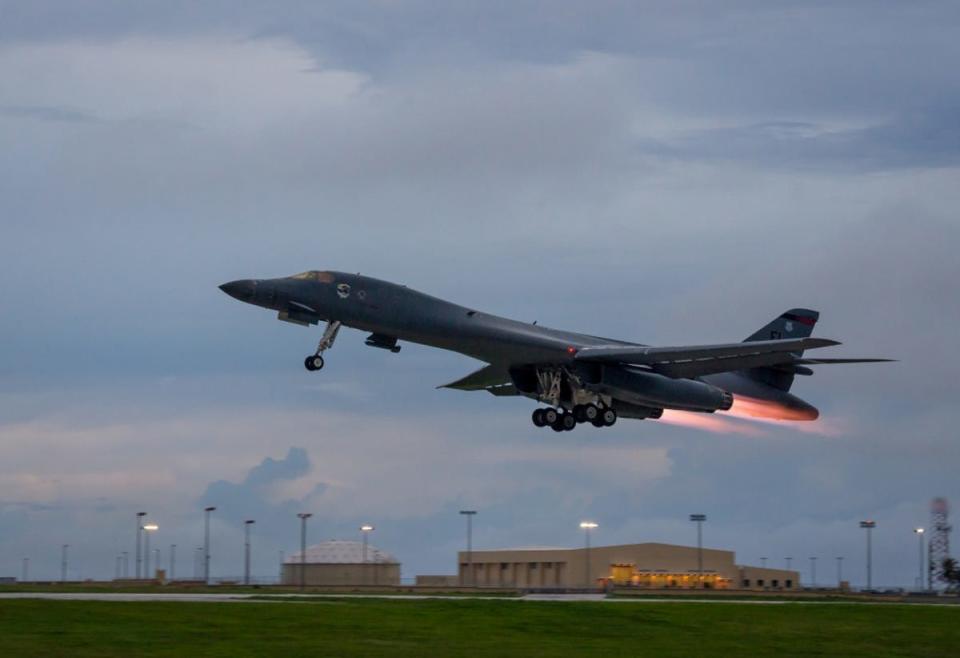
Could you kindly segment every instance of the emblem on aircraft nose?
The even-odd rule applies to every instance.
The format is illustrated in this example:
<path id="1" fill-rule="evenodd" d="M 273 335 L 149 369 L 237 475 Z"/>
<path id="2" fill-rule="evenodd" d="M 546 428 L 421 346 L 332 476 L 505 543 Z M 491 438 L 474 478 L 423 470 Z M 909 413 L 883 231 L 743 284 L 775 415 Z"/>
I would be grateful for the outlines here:
<path id="1" fill-rule="evenodd" d="M 345 283 L 341 283 L 337 285 L 337 293 L 340 298 L 345 299 L 350 296 L 351 289 L 350 285 Z"/>
<path id="2" fill-rule="evenodd" d="M 793 323 L 790 321 L 786 321 L 785 324 L 785 328 L 787 332 L 792 332 L 793 330 Z"/>

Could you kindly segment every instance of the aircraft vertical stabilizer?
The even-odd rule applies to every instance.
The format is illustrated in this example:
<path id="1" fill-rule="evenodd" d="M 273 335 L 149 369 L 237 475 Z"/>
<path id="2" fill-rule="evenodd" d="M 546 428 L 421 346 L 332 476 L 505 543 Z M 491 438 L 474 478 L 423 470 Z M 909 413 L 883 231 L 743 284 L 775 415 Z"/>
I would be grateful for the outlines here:
<path id="1" fill-rule="evenodd" d="M 748 337 L 744 342 L 748 342 L 794 338 L 805 338 L 811 335 L 819 317 L 819 312 L 810 309 L 794 308 L 785 312 Z M 750 378 L 780 390 L 789 391 L 793 382 L 795 373 L 789 369 L 774 367 L 759 367 L 744 371 Z M 803 351 L 798 351 L 797 356 L 801 356 Z"/>

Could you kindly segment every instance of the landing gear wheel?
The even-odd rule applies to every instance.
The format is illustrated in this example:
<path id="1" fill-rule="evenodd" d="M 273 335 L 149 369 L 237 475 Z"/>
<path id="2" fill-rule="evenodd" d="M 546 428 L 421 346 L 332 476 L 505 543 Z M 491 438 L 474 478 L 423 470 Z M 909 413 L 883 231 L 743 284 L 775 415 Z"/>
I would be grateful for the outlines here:
<path id="1" fill-rule="evenodd" d="M 599 428 L 601 428 L 605 426 L 605 424 L 602 418 L 598 416 L 597 418 L 592 421 L 590 421 L 593 426 Z"/>
<path id="2" fill-rule="evenodd" d="M 595 404 L 589 403 L 591 404 L 584 405 L 582 413 L 583 421 L 580 422 L 592 422 L 596 420 L 601 415 L 600 410 Z"/>
<path id="3" fill-rule="evenodd" d="M 554 409 L 548 408 L 543 410 L 543 416 L 544 424 L 552 426 L 557 423 L 559 417 L 559 413 Z"/>
<path id="4" fill-rule="evenodd" d="M 579 423 L 585 422 L 586 419 L 585 414 L 585 406 L 578 404 L 573 407 L 572 413 L 575 420 Z"/>
<path id="5" fill-rule="evenodd" d="M 556 432 L 561 432 L 565 431 L 563 423 L 563 416 L 558 415 L 557 420 L 550 425 L 551 429 L 552 429 Z"/>
<path id="6" fill-rule="evenodd" d="M 307 370 L 312 372 L 313 371 L 321 370 L 324 366 L 324 361 L 323 357 L 318 354 L 314 355 L 308 356 L 305 360 L 304 364 Z"/>
<path id="7" fill-rule="evenodd" d="M 616 411 L 612 408 L 608 407 L 602 411 L 601 418 L 605 426 L 611 426 L 615 424 L 617 420 L 617 415 Z"/>
<path id="8" fill-rule="evenodd" d="M 577 425 L 577 421 L 571 413 L 564 413 L 560 418 L 559 423 L 564 431 L 570 431 L 574 429 Z"/>
<path id="9" fill-rule="evenodd" d="M 532 414 L 532 420 L 533 424 L 537 427 L 543 427 L 547 424 L 544 418 L 544 409 L 539 409 L 534 410 Z"/>

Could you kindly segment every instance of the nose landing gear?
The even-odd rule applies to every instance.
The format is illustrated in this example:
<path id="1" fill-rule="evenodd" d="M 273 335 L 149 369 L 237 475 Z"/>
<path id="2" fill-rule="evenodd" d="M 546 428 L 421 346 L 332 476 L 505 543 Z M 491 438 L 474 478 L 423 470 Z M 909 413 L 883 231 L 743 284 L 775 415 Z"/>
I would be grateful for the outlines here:
<path id="1" fill-rule="evenodd" d="M 329 321 L 319 342 L 315 353 L 307 357 L 304 362 L 305 368 L 310 372 L 321 370 L 324 366 L 324 361 L 322 353 L 331 348 L 333 345 L 341 325 L 341 321 Z"/>

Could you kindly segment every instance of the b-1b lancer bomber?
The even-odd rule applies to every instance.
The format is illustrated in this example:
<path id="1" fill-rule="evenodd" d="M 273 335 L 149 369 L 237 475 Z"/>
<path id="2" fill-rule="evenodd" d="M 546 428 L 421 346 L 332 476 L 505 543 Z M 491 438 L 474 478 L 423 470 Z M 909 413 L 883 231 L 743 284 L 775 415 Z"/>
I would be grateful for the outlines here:
<path id="1" fill-rule="evenodd" d="M 241 301 L 277 311 L 279 319 L 306 326 L 327 323 L 315 352 L 303 362 L 310 372 L 324 368 L 324 353 L 332 347 L 342 325 L 367 332 L 366 345 L 399 353 L 401 340 L 458 352 L 484 362 L 488 365 L 444 387 L 469 391 L 484 390 L 498 396 L 525 396 L 544 404 L 532 413 L 533 424 L 560 432 L 588 422 L 597 427 L 612 426 L 619 418 L 658 419 L 666 409 L 710 413 L 729 410 L 737 399 L 750 407 L 750 415 L 773 419 L 815 420 L 819 410 L 789 392 L 796 375 L 811 375 L 814 365 L 889 361 L 885 359 L 805 358 L 805 350 L 838 345 L 838 341 L 811 337 L 819 312 L 797 308 L 782 314 L 741 342 L 690 346 L 658 347 L 559 330 L 492 315 L 436 298 L 401 285 L 356 274 L 328 271 L 310 271 L 284 278 L 236 280 L 219 286 L 224 292 Z"/>

